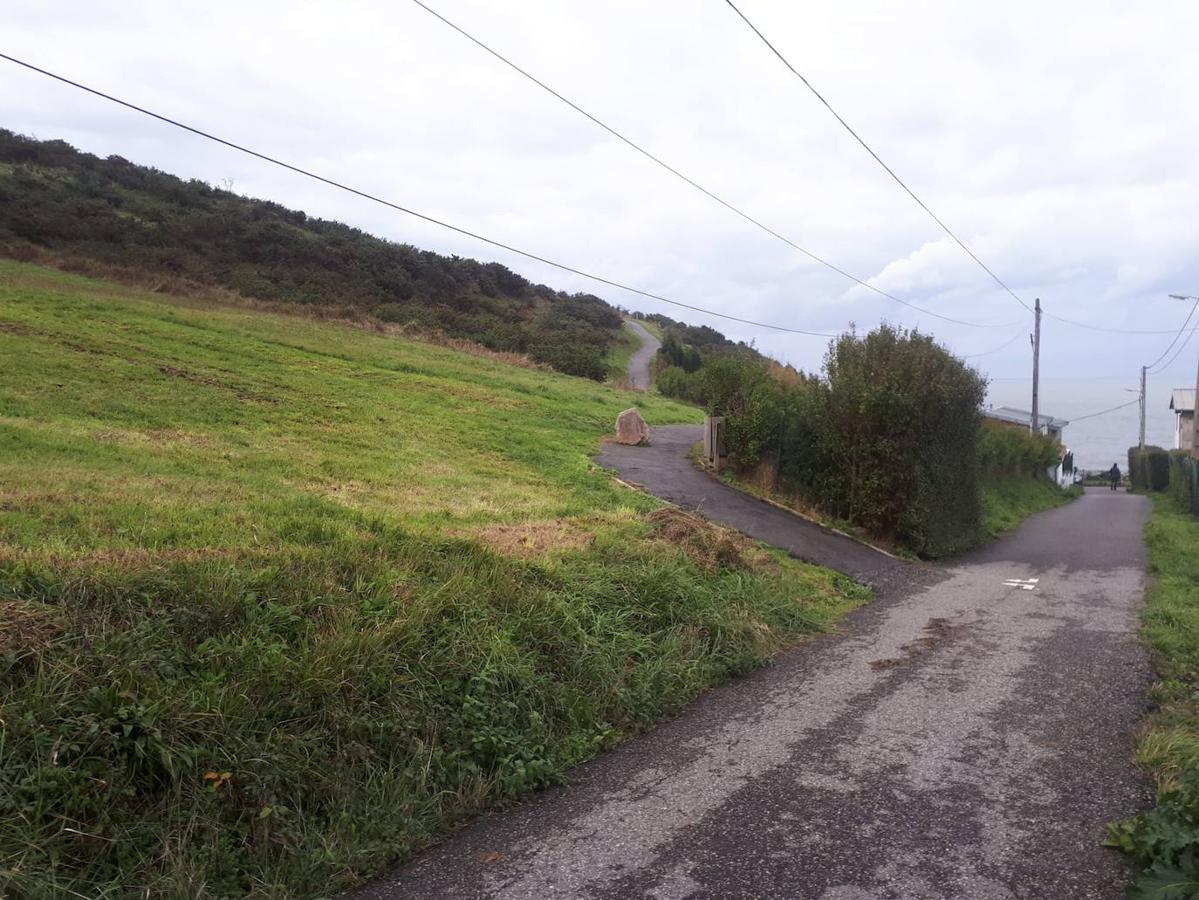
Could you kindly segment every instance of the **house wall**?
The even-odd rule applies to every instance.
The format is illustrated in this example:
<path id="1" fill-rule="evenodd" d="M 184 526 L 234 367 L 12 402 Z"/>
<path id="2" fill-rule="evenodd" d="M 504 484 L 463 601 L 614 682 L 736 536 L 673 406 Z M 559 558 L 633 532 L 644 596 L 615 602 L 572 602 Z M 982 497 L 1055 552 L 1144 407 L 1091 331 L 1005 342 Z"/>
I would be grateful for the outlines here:
<path id="1" fill-rule="evenodd" d="M 1176 413 L 1176 418 L 1175 441 L 1174 445 L 1175 449 L 1191 449 L 1193 438 L 1194 416 L 1193 412 Z"/>

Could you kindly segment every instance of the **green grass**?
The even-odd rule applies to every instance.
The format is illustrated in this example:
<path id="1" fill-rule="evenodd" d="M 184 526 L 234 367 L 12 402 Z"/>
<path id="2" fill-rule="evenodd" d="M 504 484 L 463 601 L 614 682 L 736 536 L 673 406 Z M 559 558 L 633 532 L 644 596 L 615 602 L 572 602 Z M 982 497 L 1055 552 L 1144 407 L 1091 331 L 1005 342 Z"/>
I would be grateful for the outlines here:
<path id="1" fill-rule="evenodd" d="M 328 896 L 418 849 L 466 817 L 563 778 L 569 767 L 676 710 L 710 684 L 758 665 L 864 600 L 863 592 L 832 573 L 759 549 L 717 556 L 701 549 L 724 538 L 703 532 L 677 543 L 645 517 L 657 502 L 618 484 L 591 460 L 619 410 L 636 403 L 652 424 L 698 420 L 698 411 L 669 401 L 348 327 L 131 292 L 126 287 L 0 261 L 0 704 L 0 895 L 39 897 Z"/>
<path id="2" fill-rule="evenodd" d="M 1150 695 L 1156 710 L 1149 716 L 1137 749 L 1137 762 L 1154 778 L 1158 804 L 1147 813 L 1111 827 L 1110 843 L 1132 855 L 1139 872 L 1128 896 L 1142 900 L 1170 900 L 1199 896 L 1199 520 L 1179 511 L 1167 495 L 1153 494 L 1154 513 L 1145 533 L 1152 578 L 1142 616 L 1142 638 L 1149 647 L 1157 679 Z"/>
<path id="3" fill-rule="evenodd" d="M 1053 482 L 1046 479 L 1035 479 L 1024 476 L 1011 475 L 986 477 L 981 480 L 981 490 L 983 510 L 983 529 L 987 538 L 994 539 L 1016 528 L 1031 515 L 1066 504 L 1078 496 L 1078 490 L 1061 490 Z"/>
<path id="4" fill-rule="evenodd" d="M 628 365 L 632 356 L 641 345 L 641 341 L 626 325 L 622 330 L 622 335 L 620 340 L 610 348 L 605 361 L 608 368 L 608 381 L 619 381 L 628 377 Z"/>

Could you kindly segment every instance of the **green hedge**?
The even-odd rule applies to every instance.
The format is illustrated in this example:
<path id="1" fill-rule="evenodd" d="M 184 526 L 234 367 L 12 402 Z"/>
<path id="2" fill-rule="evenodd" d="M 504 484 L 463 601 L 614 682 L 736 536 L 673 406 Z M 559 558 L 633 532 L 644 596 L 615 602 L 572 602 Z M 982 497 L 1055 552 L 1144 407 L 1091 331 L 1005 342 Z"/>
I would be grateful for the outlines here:
<path id="1" fill-rule="evenodd" d="M 844 334 L 832 343 L 825 360 L 825 379 L 769 372 L 756 359 L 729 357 L 715 360 L 690 377 L 700 379 L 710 412 L 728 417 L 727 445 L 731 462 L 740 469 L 750 467 L 776 453 L 779 479 L 831 512 L 877 534 L 896 539 L 924 557 L 938 557 L 958 552 L 980 541 L 982 516 L 979 488 L 980 409 L 986 386 L 980 376 L 926 335 L 883 326 L 866 335 Z"/>
<path id="2" fill-rule="evenodd" d="M 1058 463 L 1060 458 L 1060 446 L 1056 440 L 1044 435 L 1034 435 L 1026 429 L 1002 425 L 984 420 L 979 443 L 979 462 L 981 470 L 985 475 L 1000 477 L 1008 475 L 1039 477 L 1046 475 L 1048 469 Z"/>
<path id="3" fill-rule="evenodd" d="M 1168 492 L 1179 510 L 1199 516 L 1199 465 L 1186 450 L 1174 450 L 1169 453 L 1169 477 Z"/>
<path id="4" fill-rule="evenodd" d="M 1170 460 L 1168 452 L 1163 448 L 1155 446 L 1148 446 L 1144 448 L 1130 447 L 1128 453 L 1128 473 L 1132 489 L 1164 493 L 1170 486 Z"/>

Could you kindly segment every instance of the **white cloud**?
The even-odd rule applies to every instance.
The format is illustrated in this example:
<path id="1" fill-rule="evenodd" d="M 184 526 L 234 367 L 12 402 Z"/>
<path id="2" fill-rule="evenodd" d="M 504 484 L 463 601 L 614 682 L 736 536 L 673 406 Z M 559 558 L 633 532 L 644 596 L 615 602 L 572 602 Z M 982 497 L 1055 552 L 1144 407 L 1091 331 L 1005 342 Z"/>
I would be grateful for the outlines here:
<path id="1" fill-rule="evenodd" d="M 959 327 L 894 304 L 824 269 L 677 181 L 408 2 L 135 4 L 102 2 L 19 2 L 0 11 L 4 51 L 467 228 L 610 277 L 734 315 L 822 331 L 886 319 L 922 327 L 964 354 L 990 351 L 1014 332 Z M 1191 62 L 1177 44 L 1199 24 L 1199 7 L 1176 3 L 1151 14 L 1128 4 L 1018 0 L 999 12 L 947 1 L 808 4 L 744 0 L 744 9 L 880 153 L 1015 290 L 1063 316 L 1125 327 L 1176 328 L 1186 311 L 1163 297 L 1167 291 L 1199 292 L 1195 217 L 1199 105 L 1190 100 Z M 955 317 L 1005 323 L 1026 315 L 959 251 L 718 0 L 487 3 L 482 0 L 429 0 L 436 8 L 647 148 L 811 251 L 911 302 Z M 236 188 L 432 249 L 503 261 L 530 277 L 637 308 L 672 311 L 500 251 L 277 170 L 3 63 L 0 67 L 0 125 L 214 182 L 232 177 Z M 1047 368 L 1060 374 L 1122 376 L 1157 354 L 1168 338 L 1103 335 L 1054 323 L 1046 328 Z M 825 343 L 707 319 L 712 324 L 809 369 L 818 366 Z M 1025 374 L 1028 349 L 1019 341 L 979 362 L 998 375 Z"/>

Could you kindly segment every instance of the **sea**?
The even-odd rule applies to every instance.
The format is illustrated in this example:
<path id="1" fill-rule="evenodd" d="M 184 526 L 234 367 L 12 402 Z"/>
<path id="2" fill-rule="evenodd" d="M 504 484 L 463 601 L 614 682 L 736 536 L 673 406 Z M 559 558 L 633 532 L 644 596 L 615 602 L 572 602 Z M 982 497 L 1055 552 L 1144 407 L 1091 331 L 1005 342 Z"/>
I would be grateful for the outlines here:
<path id="1" fill-rule="evenodd" d="M 1137 444 L 1140 412 L 1136 403 L 1103 415 L 1081 418 L 1137 399 L 1135 379 L 1122 380 L 1102 379 L 1043 379 L 1040 388 L 1040 413 L 1071 421 L 1063 433 L 1063 441 L 1074 453 L 1076 468 L 1088 470 L 1107 470 L 1114 463 L 1126 470 L 1128 448 Z M 1150 382 L 1147 387 L 1146 443 L 1173 449 L 1174 431 L 1174 414 L 1169 408 L 1172 388 L 1195 386 L 1185 380 L 1179 383 L 1168 381 Z M 1028 410 L 1031 404 L 1031 379 L 997 379 L 989 385 L 987 403 L 996 407 L 1007 406 Z"/>

